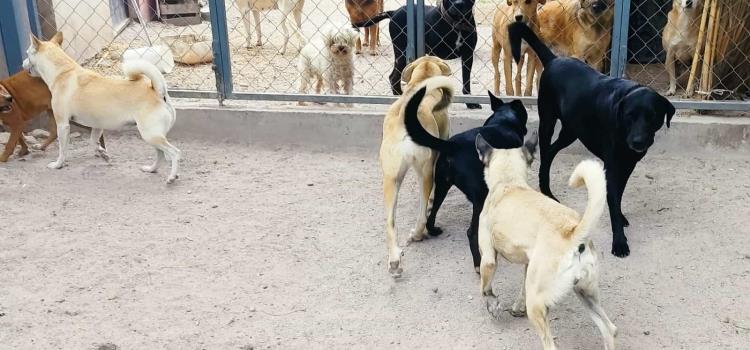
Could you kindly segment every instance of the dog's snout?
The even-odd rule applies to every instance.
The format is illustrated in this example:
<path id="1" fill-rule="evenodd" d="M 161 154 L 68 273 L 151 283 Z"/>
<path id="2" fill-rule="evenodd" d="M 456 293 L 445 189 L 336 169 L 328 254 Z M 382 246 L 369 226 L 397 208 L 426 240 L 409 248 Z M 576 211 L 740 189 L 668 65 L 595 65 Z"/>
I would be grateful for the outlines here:
<path id="1" fill-rule="evenodd" d="M 517 15 L 516 14 L 515 19 L 518 22 L 522 22 L 524 18 L 524 16 L 522 15 Z"/>

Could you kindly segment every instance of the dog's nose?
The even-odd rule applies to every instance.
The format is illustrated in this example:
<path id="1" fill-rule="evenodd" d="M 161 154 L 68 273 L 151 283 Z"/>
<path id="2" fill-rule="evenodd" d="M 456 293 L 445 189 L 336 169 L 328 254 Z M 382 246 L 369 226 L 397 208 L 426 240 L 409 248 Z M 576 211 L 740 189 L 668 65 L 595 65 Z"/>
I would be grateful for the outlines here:
<path id="1" fill-rule="evenodd" d="M 515 18 L 516 21 L 519 22 L 523 21 L 523 17 L 524 19 L 523 15 L 516 15 Z"/>

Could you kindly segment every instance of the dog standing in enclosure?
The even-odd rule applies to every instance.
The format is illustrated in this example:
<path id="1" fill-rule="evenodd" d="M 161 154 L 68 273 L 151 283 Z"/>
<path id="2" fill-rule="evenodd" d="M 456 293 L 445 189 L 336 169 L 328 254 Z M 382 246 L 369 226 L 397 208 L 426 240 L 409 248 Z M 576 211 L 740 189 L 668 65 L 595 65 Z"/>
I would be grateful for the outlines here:
<path id="1" fill-rule="evenodd" d="M 246 32 L 246 48 L 252 47 L 252 37 L 251 32 L 250 13 L 251 11 L 255 22 L 256 46 L 262 46 L 261 21 L 260 12 L 277 9 L 281 10 L 283 18 L 282 17 L 281 26 L 284 37 L 284 41 L 282 47 L 279 51 L 283 55 L 286 51 L 290 36 L 289 31 L 290 27 L 300 43 L 300 47 L 305 43 L 304 38 L 301 33 L 301 18 L 305 0 L 236 0 Z M 290 19 L 293 15 L 294 26 L 290 23 Z"/>
<path id="2" fill-rule="evenodd" d="M 298 59 L 298 68 L 301 80 L 299 90 L 300 94 L 306 94 L 310 85 L 315 81 L 315 94 L 320 94 L 325 81 L 331 95 L 339 94 L 339 82 L 345 95 L 352 95 L 354 69 L 353 52 L 356 40 L 360 34 L 348 24 L 336 26 L 332 25 L 325 26 L 301 49 Z"/>
<path id="3" fill-rule="evenodd" d="M 366 21 L 384 10 L 383 0 L 345 0 L 345 6 L 349 14 L 351 23 L 354 23 Z M 377 45 L 379 46 L 379 24 L 375 24 L 364 28 L 364 44 L 358 35 L 356 43 L 356 54 L 362 54 L 362 46 L 369 46 L 369 55 L 378 55 Z"/>
<path id="4" fill-rule="evenodd" d="M 662 43 L 663 47 L 666 52 L 665 67 L 670 79 L 669 84 L 669 88 L 665 95 L 670 96 L 675 94 L 677 82 L 676 67 L 677 61 L 683 64 L 689 65 L 692 61 L 696 47 L 702 7 L 702 0 L 674 0 L 672 9 L 668 14 L 668 21 L 664 28 L 662 38 Z"/>

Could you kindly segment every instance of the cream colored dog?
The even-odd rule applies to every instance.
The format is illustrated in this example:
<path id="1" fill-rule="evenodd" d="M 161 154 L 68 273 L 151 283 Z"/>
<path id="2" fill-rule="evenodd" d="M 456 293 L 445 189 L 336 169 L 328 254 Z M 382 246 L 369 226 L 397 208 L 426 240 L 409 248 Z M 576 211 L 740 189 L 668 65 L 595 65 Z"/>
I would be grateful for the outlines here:
<path id="1" fill-rule="evenodd" d="M 48 164 L 48 168 L 59 169 L 64 165 L 69 137 L 70 128 L 69 123 L 73 121 L 92 128 L 91 139 L 97 155 L 108 161 L 109 157 L 105 148 L 98 143 L 104 129 L 117 129 L 127 124 L 135 122 L 142 138 L 156 149 L 156 159 L 153 165 L 141 167 L 144 172 L 156 172 L 161 162 L 165 157 L 171 161 L 171 170 L 167 178 L 167 183 L 172 183 L 177 177 L 180 150 L 169 143 L 165 137 L 175 122 L 175 110 L 171 103 L 164 78 L 155 66 L 145 61 L 129 61 L 122 66 L 127 79 L 112 78 L 104 77 L 95 72 L 82 68 L 59 47 L 62 40 L 62 34 L 58 33 L 49 41 L 41 41 L 32 35 L 31 44 L 27 51 L 28 59 L 24 61 L 24 66 L 31 74 L 40 76 L 49 87 L 52 95 L 51 103 L 56 122 L 59 145 L 59 156 L 57 160 Z"/>
<path id="2" fill-rule="evenodd" d="M 290 36 L 288 31 L 290 27 L 299 41 L 301 46 L 304 41 L 301 32 L 301 18 L 304 5 L 304 0 L 235 0 L 241 15 L 246 33 L 246 48 L 252 47 L 251 40 L 252 37 L 251 30 L 250 12 L 252 12 L 255 23 L 256 41 L 255 46 L 262 46 L 261 23 L 260 12 L 278 9 L 282 11 L 282 19 L 281 26 L 284 38 L 283 47 L 278 51 L 283 55 L 286 51 Z M 291 16 L 294 16 L 294 26 L 289 21 Z"/>
<path id="3" fill-rule="evenodd" d="M 689 65 L 692 61 L 697 42 L 702 8 L 702 0 L 674 0 L 672 9 L 668 14 L 668 21 L 663 30 L 662 41 L 663 47 L 666 51 L 665 67 L 670 79 L 669 88 L 665 95 L 670 96 L 675 94 L 677 85 L 676 66 L 677 61 Z"/>
<path id="4" fill-rule="evenodd" d="M 383 127 L 383 138 L 380 150 L 380 161 L 383 172 L 383 185 L 385 210 L 387 218 L 386 229 L 386 240 L 388 251 L 389 272 L 396 278 L 402 274 L 401 262 L 402 250 L 399 246 L 395 223 L 397 197 L 400 186 L 407 171 L 410 167 L 415 169 L 420 182 L 421 191 L 419 213 L 415 229 L 411 232 L 410 241 L 419 241 L 425 237 L 429 201 L 432 193 L 434 180 L 433 175 L 438 152 L 416 144 L 408 137 L 404 123 L 405 105 L 421 87 L 427 86 L 426 94 L 418 109 L 418 119 L 425 129 L 434 136 L 444 139 L 449 138 L 449 123 L 447 109 L 451 102 L 454 94 L 453 82 L 450 67 L 442 60 L 433 56 L 423 56 L 405 67 L 402 77 L 407 84 L 403 95 L 391 105 L 385 117 Z"/>
<path id="5" fill-rule="evenodd" d="M 476 144 L 480 157 L 485 166 L 485 177 L 489 190 L 479 221 L 479 248 L 482 256 L 480 265 L 481 291 L 482 295 L 492 295 L 491 281 L 495 271 L 497 253 L 510 262 L 526 266 L 521 292 L 512 307 L 511 314 L 521 316 L 527 311 L 529 319 L 540 335 L 545 350 L 556 349 L 549 327 L 547 312 L 572 289 L 582 301 L 604 337 L 605 349 L 614 350 L 615 327 L 606 315 L 599 302 L 598 271 L 597 254 L 588 236 L 602 214 L 606 199 L 606 181 L 602 165 L 594 160 L 583 161 L 575 169 L 569 181 L 571 187 L 587 186 L 589 200 L 582 218 L 575 211 L 530 188 L 527 182 L 527 159 L 522 148 L 504 150 L 494 149 L 478 134 Z"/>
<path id="6" fill-rule="evenodd" d="M 355 42 L 359 33 L 349 24 L 340 26 L 326 26 L 312 38 L 301 50 L 298 60 L 298 68 L 301 78 L 299 91 L 302 95 L 308 92 L 308 88 L 314 80 L 316 94 L 320 94 L 324 80 L 331 94 L 339 94 L 339 82 L 345 95 L 351 95 L 353 86 L 354 64 L 353 58 Z"/>

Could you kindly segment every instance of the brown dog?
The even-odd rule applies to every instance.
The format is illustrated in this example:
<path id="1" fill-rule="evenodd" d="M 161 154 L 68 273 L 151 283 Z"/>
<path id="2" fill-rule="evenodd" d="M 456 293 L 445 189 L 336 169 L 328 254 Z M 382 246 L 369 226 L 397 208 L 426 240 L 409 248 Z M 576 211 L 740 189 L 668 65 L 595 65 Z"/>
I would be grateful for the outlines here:
<path id="1" fill-rule="evenodd" d="M 679 61 L 684 64 L 689 65 L 692 61 L 696 46 L 698 37 L 698 32 L 702 7 L 702 0 L 674 0 L 672 9 L 668 14 L 668 21 L 663 31 L 662 40 L 662 45 L 666 52 L 665 66 L 670 79 L 670 83 L 669 88 L 665 95 L 670 96 L 675 94 L 677 82 L 676 67 L 676 62 Z"/>
<path id="2" fill-rule="evenodd" d="M 376 15 L 382 12 L 384 7 L 383 0 L 345 0 L 345 6 L 348 12 L 352 23 L 357 23 L 369 20 Z M 379 44 L 379 27 L 377 23 L 364 29 L 364 46 L 369 46 L 369 51 L 370 55 L 378 55 L 377 47 Z M 361 54 L 363 45 L 361 40 L 357 37 L 356 46 L 356 53 Z"/>
<path id="3" fill-rule="evenodd" d="M 539 4 L 544 4 L 547 0 L 507 0 L 505 4 L 499 4 L 493 19 L 492 46 L 492 62 L 494 69 L 494 94 L 499 95 L 500 76 L 499 71 L 499 59 L 502 51 L 503 56 L 506 96 L 514 96 L 521 93 L 521 73 L 524 63 L 524 54 L 528 53 L 529 59 L 527 64 L 526 87 L 524 91 L 524 96 L 531 96 L 535 72 L 541 72 L 541 64 L 535 54 L 523 44 L 521 58 L 517 65 L 515 80 L 515 90 L 512 84 L 512 66 L 513 62 L 507 28 L 510 23 L 517 22 L 524 22 L 533 30 L 538 32 L 537 8 Z"/>
<path id="4" fill-rule="evenodd" d="M 49 128 L 50 135 L 38 149 L 45 150 L 57 137 L 57 130 L 51 108 L 51 95 L 47 86 L 41 78 L 31 76 L 28 72 L 24 70 L 0 82 L 0 120 L 10 130 L 11 134 L 3 152 L 0 156 L 0 162 L 5 162 L 20 143 L 21 149 L 17 156 L 21 157 L 29 154 L 28 147 L 22 135 L 29 121 L 30 121 L 46 110 L 49 117 Z M 104 145 L 103 135 L 99 140 Z"/>
<path id="5" fill-rule="evenodd" d="M 604 66 L 604 59 L 610 43 L 614 11 L 614 0 L 559 0 L 549 2 L 540 8 L 538 14 L 541 38 L 555 51 L 561 55 L 570 56 L 582 60 L 601 73 Z"/>

